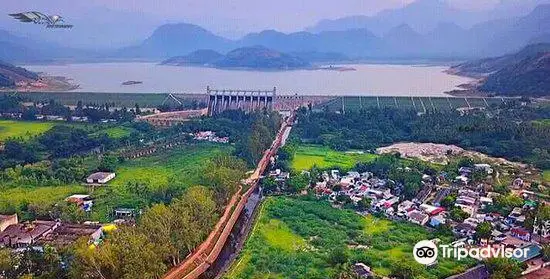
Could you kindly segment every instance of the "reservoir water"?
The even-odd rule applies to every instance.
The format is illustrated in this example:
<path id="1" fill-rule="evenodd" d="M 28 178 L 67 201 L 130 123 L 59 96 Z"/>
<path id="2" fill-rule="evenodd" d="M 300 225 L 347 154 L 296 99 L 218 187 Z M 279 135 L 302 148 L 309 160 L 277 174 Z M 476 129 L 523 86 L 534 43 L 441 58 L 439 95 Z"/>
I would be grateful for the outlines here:
<path id="1" fill-rule="evenodd" d="M 278 94 L 291 95 L 297 94 L 312 95 L 343 95 L 436 96 L 445 96 L 445 92 L 455 89 L 461 84 L 471 82 L 471 79 L 445 73 L 447 67 L 443 66 L 396 65 L 374 64 L 346 65 L 353 68 L 357 71 L 314 70 L 268 71 L 226 70 L 197 67 L 186 67 L 159 65 L 155 63 L 137 62 L 129 63 L 102 63 L 47 65 L 30 65 L 25 67 L 32 71 L 42 72 L 50 75 L 67 77 L 80 86 L 76 91 L 90 92 L 155 93 L 179 92 L 186 93 L 204 93 L 207 85 L 217 89 L 271 89 L 276 86 Z M 141 84 L 123 85 L 124 81 L 141 81 Z"/>

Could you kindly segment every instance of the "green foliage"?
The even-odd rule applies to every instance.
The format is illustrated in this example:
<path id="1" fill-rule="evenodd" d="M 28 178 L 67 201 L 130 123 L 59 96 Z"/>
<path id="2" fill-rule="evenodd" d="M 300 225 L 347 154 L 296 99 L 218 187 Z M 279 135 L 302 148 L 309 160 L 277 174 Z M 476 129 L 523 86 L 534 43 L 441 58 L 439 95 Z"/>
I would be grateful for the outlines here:
<path id="1" fill-rule="evenodd" d="M 294 129 L 298 137 L 309 142 L 342 149 L 359 149 L 366 150 L 400 141 L 431 142 L 449 144 L 455 144 L 468 149 L 472 149 L 498 157 L 504 157 L 514 160 L 521 160 L 534 163 L 543 169 L 550 161 L 550 134 L 547 127 L 533 124 L 531 120 L 550 117 L 550 108 L 541 106 L 537 108 L 525 107 L 511 104 L 504 109 L 492 110 L 488 112 L 472 112 L 462 115 L 457 112 L 437 111 L 419 115 L 414 110 L 384 109 L 371 108 L 359 111 L 351 111 L 341 114 L 326 112 L 313 113 L 308 111 L 301 111 L 298 115 L 298 122 Z"/>
<path id="2" fill-rule="evenodd" d="M 519 278 L 521 275 L 522 269 L 520 265 L 516 260 L 507 258 L 495 257 L 496 258 L 491 258 L 486 261 L 486 266 L 491 274 L 491 278 L 498 279 L 512 279 Z"/>
<path id="3" fill-rule="evenodd" d="M 305 174 L 296 174 L 291 176 L 287 181 L 287 185 L 288 189 L 292 192 L 297 193 L 303 190 L 307 189 L 310 183 L 310 179 L 309 175 Z"/>
<path id="4" fill-rule="evenodd" d="M 420 240 L 433 238 L 435 235 L 430 234 L 425 228 L 404 222 L 396 222 L 371 216 L 363 217 L 350 210 L 334 209 L 329 203 L 307 198 L 269 197 L 262 203 L 258 221 L 239 258 L 227 274 L 225 278 L 261 278 L 269 273 L 275 278 L 350 278 L 349 266 L 357 262 L 363 262 L 372 267 L 378 276 L 406 276 L 411 274 L 424 278 L 443 278 L 462 272 L 474 262 L 459 262 L 443 259 L 435 268 L 428 270 L 414 261 L 412 253 L 413 244 Z M 347 248 L 356 245 L 367 245 L 368 249 Z M 449 236 L 441 236 L 442 241 L 450 241 Z M 398 262 L 408 263 L 409 266 L 399 266 Z"/>
<path id="5" fill-rule="evenodd" d="M 480 240 L 484 239 L 488 241 L 491 236 L 492 230 L 492 226 L 490 222 L 484 222 L 480 224 L 479 224 L 476 229 L 476 237 L 479 241 Z"/>
<path id="6" fill-rule="evenodd" d="M 292 148 L 292 156 L 291 165 L 293 170 L 296 171 L 308 170 L 315 166 L 321 169 L 337 168 L 341 168 L 344 170 L 352 169 L 357 162 L 368 162 L 376 158 L 376 155 L 367 153 L 347 153 L 333 150 L 327 147 L 316 145 L 299 145 Z"/>
<path id="7" fill-rule="evenodd" d="M 458 222 L 462 222 L 467 218 L 469 217 L 469 214 L 465 212 L 460 208 L 458 207 L 454 207 L 449 213 L 450 218 L 455 221 Z"/>
<path id="8" fill-rule="evenodd" d="M 4 141 L 11 138 L 17 138 L 28 139 L 34 136 L 42 134 L 50 129 L 54 126 L 54 122 L 28 122 L 22 121 L 4 120 L 0 120 L 0 142 Z"/>

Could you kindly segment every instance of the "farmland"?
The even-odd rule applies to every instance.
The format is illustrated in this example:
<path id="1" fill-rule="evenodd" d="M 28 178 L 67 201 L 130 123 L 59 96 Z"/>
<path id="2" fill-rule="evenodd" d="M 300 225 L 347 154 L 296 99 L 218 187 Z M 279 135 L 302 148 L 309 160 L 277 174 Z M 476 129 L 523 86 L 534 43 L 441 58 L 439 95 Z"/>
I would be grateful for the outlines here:
<path id="1" fill-rule="evenodd" d="M 188 187 L 201 184 L 200 175 L 203 171 L 208 160 L 220 154 L 230 154 L 231 147 L 211 144 L 195 144 L 181 147 L 162 153 L 123 162 L 116 169 L 117 177 L 105 186 L 97 189 L 93 195 L 96 200 L 96 207 L 93 214 L 93 219 L 100 220 L 108 220 L 111 209 L 118 207 L 143 208 L 149 205 L 151 201 L 161 202 L 168 197 L 181 192 Z"/>
<path id="2" fill-rule="evenodd" d="M 544 170 L 542 176 L 543 174 L 543 181 L 547 183 L 550 183 L 550 170 Z"/>
<path id="3" fill-rule="evenodd" d="M 19 138 L 27 139 L 33 136 L 39 135 L 47 131 L 55 125 L 51 122 L 29 122 L 6 120 L 0 120 L 0 142 L 9 138 Z"/>
<path id="4" fill-rule="evenodd" d="M 308 170 L 315 166 L 322 168 L 338 167 L 345 169 L 351 169 L 358 161 L 370 161 L 377 157 L 376 155 L 367 153 L 355 152 L 351 151 L 347 152 L 336 151 L 324 146 L 316 145 L 298 145 L 296 149 L 292 163 L 292 168 L 296 171 Z"/>
<path id="5" fill-rule="evenodd" d="M 335 278 L 340 273 L 342 264 L 362 262 L 372 267 L 376 275 L 389 276 L 395 272 L 395 267 L 405 262 L 410 264 L 420 278 L 444 278 L 462 271 L 473 263 L 451 261 L 442 259 L 436 267 L 429 270 L 413 261 L 412 248 L 417 241 L 434 237 L 424 228 L 408 223 L 396 222 L 371 216 L 363 217 L 351 211 L 333 208 L 328 203 L 304 198 L 270 197 L 263 202 L 258 221 L 239 257 L 226 275 L 227 278 Z M 357 248 L 357 243 L 369 248 Z M 274 238 L 274 234 L 282 237 Z M 449 240 L 443 237 L 443 241 Z"/>
<path id="6" fill-rule="evenodd" d="M 38 187 L 25 187 L 23 186 L 0 191 L 0 213 L 12 213 L 17 212 L 21 219 L 27 219 L 26 212 L 30 208 L 37 207 L 50 206 L 63 201 L 68 195 L 87 193 L 85 187 L 78 185 L 68 185 L 66 186 Z"/>
<path id="7" fill-rule="evenodd" d="M 57 103 L 74 106 L 80 101 L 85 105 L 88 104 L 94 104 L 98 105 L 109 104 L 116 107 L 124 107 L 131 108 L 138 104 L 141 108 L 150 107 L 156 107 L 162 104 L 168 96 L 168 94 L 162 93 L 110 93 L 88 92 L 20 92 L 18 94 L 27 100 L 35 102 L 48 102 L 49 100 L 53 100 Z M 192 99 L 200 97 L 196 95 L 178 95 L 174 95 L 181 101 L 191 98 Z"/>

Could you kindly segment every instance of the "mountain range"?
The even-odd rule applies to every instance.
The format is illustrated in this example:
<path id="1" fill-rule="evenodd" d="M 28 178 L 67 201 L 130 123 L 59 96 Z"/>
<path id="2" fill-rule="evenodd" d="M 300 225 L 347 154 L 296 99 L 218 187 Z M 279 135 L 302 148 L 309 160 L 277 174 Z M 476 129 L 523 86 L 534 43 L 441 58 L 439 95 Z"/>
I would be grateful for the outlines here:
<path id="1" fill-rule="evenodd" d="M 166 24 L 156 29 L 152 35 L 139 44 L 114 52 L 113 57 L 124 57 L 156 59 L 184 55 L 199 49 L 210 49 L 220 52 L 226 52 L 235 48 L 259 45 L 282 52 L 333 52 L 355 59 L 430 59 L 437 58 L 460 59 L 502 55 L 519 49 L 532 42 L 550 42 L 550 5 L 540 5 L 528 14 L 522 17 L 493 20 L 473 25 L 469 28 L 464 28 L 454 23 L 441 21 L 432 29 L 423 33 L 408 24 L 395 25 L 382 35 L 378 35 L 366 28 L 359 28 L 333 31 L 284 33 L 273 30 L 267 30 L 257 33 L 251 33 L 237 40 L 231 40 L 218 36 L 203 28 L 189 24 Z"/>
<path id="2" fill-rule="evenodd" d="M 138 43 L 118 49 L 94 50 L 85 50 L 66 47 L 55 43 L 45 42 L 37 38 L 24 38 L 15 36 L 5 31 L 0 31 L 0 59 L 12 62 L 59 61 L 95 61 L 136 59 L 160 61 L 171 57 L 185 55 L 199 49 L 210 49 L 218 52 L 225 53 L 233 49 L 260 45 L 283 53 L 332 53 L 334 57 L 341 57 L 345 60 L 439 59 L 460 60 L 503 55 L 520 49 L 526 45 L 533 43 L 550 42 L 550 5 L 539 5 L 528 14 L 518 17 L 509 17 L 482 22 L 478 19 L 465 22 L 462 18 L 465 11 L 458 11 L 439 0 L 420 0 L 400 9 L 386 11 L 369 18 L 368 24 L 338 24 L 344 29 L 315 27 L 302 32 L 286 33 L 270 30 L 248 34 L 237 40 L 229 40 L 199 26 L 187 23 L 167 24 L 161 25 L 148 37 Z M 434 12 L 434 17 L 425 22 L 419 11 L 424 11 L 424 19 L 427 9 Z M 476 12 L 468 12 L 471 18 L 475 18 Z M 384 26 L 384 31 L 371 21 Z"/>

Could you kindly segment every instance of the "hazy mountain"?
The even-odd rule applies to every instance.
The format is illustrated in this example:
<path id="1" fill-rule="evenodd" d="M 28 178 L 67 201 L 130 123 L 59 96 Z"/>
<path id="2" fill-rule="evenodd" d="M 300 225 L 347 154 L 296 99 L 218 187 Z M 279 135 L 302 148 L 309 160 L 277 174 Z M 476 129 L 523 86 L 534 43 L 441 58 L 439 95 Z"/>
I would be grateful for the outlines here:
<path id="1" fill-rule="evenodd" d="M 330 20 L 322 20 L 314 26 L 305 29 L 308 31 L 314 33 L 325 31 L 338 31 L 350 29 L 366 28 L 372 31 L 376 34 L 381 35 L 389 31 L 390 29 L 403 24 L 407 24 L 419 32 L 424 33 L 429 31 L 436 27 L 439 22 L 446 22 L 451 20 L 455 23 L 463 27 L 469 27 L 476 23 L 482 22 L 487 19 L 486 14 L 482 12 L 460 10 L 455 8 L 443 1 L 439 0 L 419 0 L 409 4 L 404 7 L 396 9 L 384 10 L 373 16 L 363 16 L 359 15 Z"/>
<path id="2" fill-rule="evenodd" d="M 59 46 L 59 45 L 34 38 L 29 38 L 16 36 L 9 32 L 0 29 L 0 60 L 11 62 L 46 62 L 55 59 L 60 59 L 69 60 L 79 58 L 77 59 L 82 59 L 86 57 L 94 57 L 94 53 L 87 51 L 80 50 Z"/>
<path id="3" fill-rule="evenodd" d="M 138 45 L 124 48 L 118 51 L 114 56 L 119 57 L 154 58 L 166 58 L 180 55 L 200 49 L 211 49 L 220 52 L 224 52 L 230 49 L 233 43 L 232 41 L 216 35 L 208 31 L 201 27 L 195 25 L 183 23 L 177 24 L 165 24 L 156 29 L 150 37 Z"/>
<path id="4" fill-rule="evenodd" d="M 401 8 L 391 9 L 382 11 L 372 16 L 356 15 L 334 19 L 326 19 L 319 21 L 316 25 L 306 28 L 307 32 L 318 33 L 324 31 L 337 31 L 366 28 L 380 36 L 399 25 L 406 24 L 410 26 L 415 30 L 421 33 L 427 33 L 434 29 L 441 22 L 448 22 L 453 23 L 463 28 L 469 28 L 476 24 L 491 20 L 524 16 L 538 5 L 545 3 L 550 3 L 550 0 L 502 0 L 492 9 L 480 11 L 459 9 L 448 0 L 417 0 Z"/>

